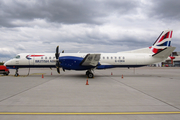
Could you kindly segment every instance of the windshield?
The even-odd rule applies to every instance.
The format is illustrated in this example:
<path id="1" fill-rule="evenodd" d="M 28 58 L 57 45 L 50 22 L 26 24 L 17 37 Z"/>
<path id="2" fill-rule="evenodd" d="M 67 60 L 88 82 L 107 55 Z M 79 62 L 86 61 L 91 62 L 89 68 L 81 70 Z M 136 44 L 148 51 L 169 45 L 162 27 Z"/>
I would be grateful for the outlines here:
<path id="1" fill-rule="evenodd" d="M 18 55 L 14 58 L 16 59 L 20 59 L 20 55 Z"/>

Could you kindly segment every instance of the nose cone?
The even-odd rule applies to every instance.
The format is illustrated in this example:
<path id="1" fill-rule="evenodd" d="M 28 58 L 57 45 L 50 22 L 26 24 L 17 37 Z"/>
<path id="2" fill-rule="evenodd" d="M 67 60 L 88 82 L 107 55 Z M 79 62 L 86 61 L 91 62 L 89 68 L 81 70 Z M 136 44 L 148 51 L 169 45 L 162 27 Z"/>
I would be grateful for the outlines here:
<path id="1" fill-rule="evenodd" d="M 7 64 L 7 62 L 5 62 L 4 65 L 5 67 Z"/>
<path id="2" fill-rule="evenodd" d="M 7 67 L 9 64 L 10 66 L 11 60 L 7 61 L 4 63 L 4 67 L 5 65 Z"/>

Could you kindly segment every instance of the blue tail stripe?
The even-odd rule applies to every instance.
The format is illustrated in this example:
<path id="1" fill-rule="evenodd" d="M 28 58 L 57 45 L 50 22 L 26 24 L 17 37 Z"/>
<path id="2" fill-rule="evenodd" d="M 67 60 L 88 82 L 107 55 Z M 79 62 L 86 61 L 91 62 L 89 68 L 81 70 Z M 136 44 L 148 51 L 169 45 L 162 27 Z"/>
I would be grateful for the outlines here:
<path id="1" fill-rule="evenodd" d="M 170 46 L 170 42 L 172 41 L 167 41 L 163 43 L 159 45 L 156 46 Z"/>
<path id="2" fill-rule="evenodd" d="M 169 45 L 168 46 L 172 45 L 171 44 L 171 41 L 169 41 Z"/>

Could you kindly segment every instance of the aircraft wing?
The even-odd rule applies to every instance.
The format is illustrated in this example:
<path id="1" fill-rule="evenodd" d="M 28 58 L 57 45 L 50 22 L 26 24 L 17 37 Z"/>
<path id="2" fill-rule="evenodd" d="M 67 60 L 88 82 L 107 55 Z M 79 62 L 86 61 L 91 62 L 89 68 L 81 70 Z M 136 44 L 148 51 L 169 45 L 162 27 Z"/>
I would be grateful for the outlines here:
<path id="1" fill-rule="evenodd" d="M 102 54 L 87 54 L 80 64 L 80 65 L 85 66 L 94 66 L 94 67 L 98 65 L 100 59 L 100 55 Z"/>

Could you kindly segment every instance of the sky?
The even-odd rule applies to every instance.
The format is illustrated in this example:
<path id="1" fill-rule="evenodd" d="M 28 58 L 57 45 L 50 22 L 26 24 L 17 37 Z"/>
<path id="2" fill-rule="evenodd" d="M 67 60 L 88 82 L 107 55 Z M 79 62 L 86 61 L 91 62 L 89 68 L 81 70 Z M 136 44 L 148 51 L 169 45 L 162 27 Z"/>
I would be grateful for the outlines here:
<path id="1" fill-rule="evenodd" d="M 60 45 L 60 51 L 64 50 L 67 53 L 74 53 L 78 52 L 85 53 L 97 53 L 101 52 L 105 53 L 118 52 L 132 50 L 152 46 L 152 45 L 163 30 L 169 29 L 173 29 L 172 46 L 176 47 L 175 51 L 180 51 L 180 1 L 178 0 L 0 0 L 0 44 L 1 42 L 0 51 L 0 61 L 6 61 L 12 58 L 17 54 L 22 53 L 55 53 L 56 46 Z"/>

